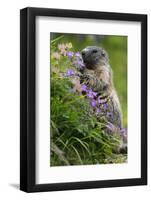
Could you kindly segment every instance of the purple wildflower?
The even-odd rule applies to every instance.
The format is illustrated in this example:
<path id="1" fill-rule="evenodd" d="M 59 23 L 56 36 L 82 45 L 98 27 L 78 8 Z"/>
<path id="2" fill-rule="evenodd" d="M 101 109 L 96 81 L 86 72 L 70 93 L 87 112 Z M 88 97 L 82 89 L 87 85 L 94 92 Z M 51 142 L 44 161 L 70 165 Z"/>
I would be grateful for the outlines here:
<path id="1" fill-rule="evenodd" d="M 102 104 L 103 102 L 103 100 L 99 98 L 98 101 L 99 104 Z"/>
<path id="2" fill-rule="evenodd" d="M 93 96 L 96 97 L 97 95 L 97 93 L 96 92 L 92 92 Z"/>
<path id="3" fill-rule="evenodd" d="M 96 107 L 96 101 L 94 100 L 91 101 L 91 106 L 94 107 Z"/>
<path id="4" fill-rule="evenodd" d="M 97 96 L 97 93 L 92 91 L 93 90 L 89 90 L 87 94 L 87 95 L 89 98 L 93 98 Z"/>
<path id="5" fill-rule="evenodd" d="M 77 53 L 76 51 L 75 56 L 80 57 L 81 57 L 81 55 L 78 51 Z"/>
<path id="6" fill-rule="evenodd" d="M 87 96 L 90 98 L 94 98 L 94 96 L 91 90 L 89 92 L 88 90 Z"/>
<path id="7" fill-rule="evenodd" d="M 113 113 L 108 112 L 107 114 L 109 117 L 113 117 Z"/>
<path id="8" fill-rule="evenodd" d="M 101 110 L 98 108 L 96 108 L 96 112 L 99 113 L 101 113 Z"/>
<path id="9" fill-rule="evenodd" d="M 120 132 L 124 135 L 127 135 L 127 129 L 125 128 L 120 128 Z"/>
<path id="10" fill-rule="evenodd" d="M 106 103 L 104 104 L 103 105 L 104 110 L 108 109 L 107 108 L 107 104 Z"/>
<path id="11" fill-rule="evenodd" d="M 81 61 L 77 61 L 77 63 L 81 68 L 85 67 L 84 63 Z"/>
<path id="12" fill-rule="evenodd" d="M 66 75 L 66 76 L 70 76 L 75 75 L 75 73 L 72 69 L 68 69 Z"/>
<path id="13" fill-rule="evenodd" d="M 74 54 L 73 52 L 68 52 L 66 53 L 69 58 L 72 58 Z"/>
<path id="14" fill-rule="evenodd" d="M 87 92 L 87 87 L 84 83 L 81 88 L 82 90 L 83 91 Z"/>

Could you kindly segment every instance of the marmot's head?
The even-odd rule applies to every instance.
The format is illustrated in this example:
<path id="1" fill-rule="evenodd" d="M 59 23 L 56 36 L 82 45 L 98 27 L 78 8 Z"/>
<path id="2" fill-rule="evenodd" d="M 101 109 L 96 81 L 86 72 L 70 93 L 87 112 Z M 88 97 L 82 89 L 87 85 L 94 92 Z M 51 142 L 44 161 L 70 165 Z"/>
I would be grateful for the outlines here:
<path id="1" fill-rule="evenodd" d="M 94 69 L 95 71 L 95 68 L 99 65 L 108 65 L 108 63 L 109 61 L 107 52 L 102 48 L 94 46 L 90 46 L 86 47 L 85 49 L 83 49 L 81 53 L 82 53 L 82 57 L 85 64 L 86 68 L 90 69 Z"/>

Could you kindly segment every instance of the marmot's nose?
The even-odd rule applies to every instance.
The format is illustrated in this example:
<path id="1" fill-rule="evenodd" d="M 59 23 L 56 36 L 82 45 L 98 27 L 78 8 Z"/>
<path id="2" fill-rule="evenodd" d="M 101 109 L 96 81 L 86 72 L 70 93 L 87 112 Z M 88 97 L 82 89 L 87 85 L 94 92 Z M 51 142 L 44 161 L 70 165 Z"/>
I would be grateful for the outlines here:
<path id="1" fill-rule="evenodd" d="M 81 53 L 82 53 L 82 57 L 84 58 L 87 57 L 89 51 L 86 47 L 85 49 L 83 49 Z"/>

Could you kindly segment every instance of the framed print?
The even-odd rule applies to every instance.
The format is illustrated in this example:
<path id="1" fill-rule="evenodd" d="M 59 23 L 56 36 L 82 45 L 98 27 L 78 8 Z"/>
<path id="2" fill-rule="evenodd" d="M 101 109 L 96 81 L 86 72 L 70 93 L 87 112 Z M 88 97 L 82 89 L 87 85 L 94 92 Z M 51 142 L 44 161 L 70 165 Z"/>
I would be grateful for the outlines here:
<path id="1" fill-rule="evenodd" d="M 147 184 L 147 16 L 140 14 L 132 14 L 53 9 L 41 8 L 26 8 L 21 10 L 20 15 L 20 134 L 20 189 L 27 192 L 32 192 L 79 189 L 130 186 Z"/>

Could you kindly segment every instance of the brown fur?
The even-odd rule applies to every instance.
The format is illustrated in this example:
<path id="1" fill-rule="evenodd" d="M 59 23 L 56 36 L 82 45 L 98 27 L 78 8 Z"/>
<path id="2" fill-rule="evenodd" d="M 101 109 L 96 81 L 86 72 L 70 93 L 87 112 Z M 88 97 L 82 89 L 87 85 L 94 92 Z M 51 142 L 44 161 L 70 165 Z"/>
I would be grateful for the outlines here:
<path id="1" fill-rule="evenodd" d="M 108 124 L 107 126 L 108 128 L 106 129 L 108 133 L 114 133 L 119 134 L 121 138 L 122 144 L 120 148 L 121 149 L 122 149 L 124 145 L 125 152 L 128 146 L 124 144 L 126 144 L 125 139 L 120 132 L 121 128 L 123 127 L 122 120 L 122 114 L 121 107 L 117 93 L 114 87 L 113 80 L 113 75 L 111 67 L 110 68 L 107 52 L 104 58 L 100 56 L 99 61 L 95 62 L 95 59 L 99 55 L 99 51 L 101 55 L 101 52 L 105 50 L 100 49 L 102 48 L 94 47 L 89 47 L 83 50 L 84 53 L 83 56 L 85 63 L 86 67 L 83 71 L 81 78 L 81 82 L 85 83 L 88 87 L 98 94 L 98 98 L 102 99 L 106 105 L 107 109 L 103 110 L 103 114 L 104 114 Z M 95 54 L 93 54 L 93 49 L 97 49 L 98 53 L 95 57 Z M 112 125 L 112 131 L 110 128 L 108 125 Z M 100 116 L 101 117 L 102 116 L 102 112 Z"/>
<path id="2" fill-rule="evenodd" d="M 118 98 L 117 93 L 114 87 L 112 77 L 112 71 L 110 67 L 111 66 L 102 66 L 98 64 L 94 69 L 90 69 L 92 70 L 86 68 L 83 73 L 83 76 L 86 81 L 84 81 L 92 90 L 98 93 L 100 98 L 105 96 L 109 97 L 109 101 L 107 102 L 106 103 L 108 108 L 106 112 L 112 113 L 113 114 L 113 118 L 106 116 L 107 120 L 115 125 L 119 127 L 122 127 L 122 113 L 120 103 Z"/>

